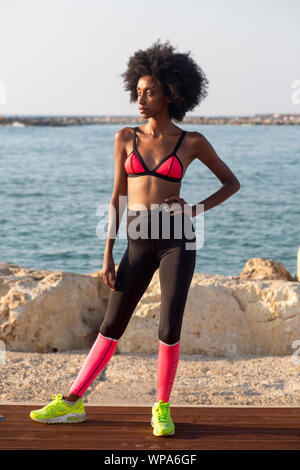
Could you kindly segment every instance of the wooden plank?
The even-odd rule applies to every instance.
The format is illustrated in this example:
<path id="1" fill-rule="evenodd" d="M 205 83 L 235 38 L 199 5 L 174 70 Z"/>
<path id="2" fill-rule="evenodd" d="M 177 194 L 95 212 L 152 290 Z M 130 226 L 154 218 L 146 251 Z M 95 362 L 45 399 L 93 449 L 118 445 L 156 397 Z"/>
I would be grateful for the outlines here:
<path id="1" fill-rule="evenodd" d="M 119 414 L 120 412 L 124 415 L 130 415 L 151 413 L 152 406 L 144 407 L 122 406 L 97 406 L 85 405 L 85 407 L 89 412 L 91 414 L 99 414 L 99 410 L 104 410 L 108 414 Z M 4 414 L 8 412 L 17 413 L 23 414 L 27 412 L 28 413 L 32 410 L 41 408 L 46 404 L 41 404 L 39 405 L 0 405 L 0 413 Z M 194 415 L 196 410 L 197 415 L 199 408 L 204 410 L 205 408 L 198 407 L 192 408 L 171 406 L 171 411 L 174 410 L 180 415 L 184 416 L 188 414 Z"/>
<path id="2" fill-rule="evenodd" d="M 146 412 L 138 414 L 124 414 L 120 411 L 114 413 L 110 413 L 105 410 L 101 413 L 97 412 L 92 413 L 86 406 L 87 418 L 86 422 L 92 423 L 105 422 L 116 422 L 120 421 L 133 422 L 146 422 L 151 420 L 151 409 Z M 31 409 L 23 413 L 14 411 L 5 411 L 6 422 L 9 419 L 10 422 L 17 422 L 24 421 L 28 422 L 28 418 L 31 422 L 30 413 Z M 191 413 L 186 414 L 182 415 L 179 413 L 175 414 L 172 410 L 171 414 L 181 421 L 184 422 L 194 422 L 196 416 Z"/>
<path id="3" fill-rule="evenodd" d="M 1 450 L 6 449 L 41 449 L 46 450 L 50 449 L 65 450 L 77 450 L 81 449 L 90 450 L 166 450 L 244 450 L 248 449 L 253 450 L 300 450 L 299 439 L 291 442 L 291 439 L 266 439 L 258 441 L 257 437 L 241 439 L 233 438 L 229 435 L 227 439 L 216 437 L 213 439 L 204 439 L 196 441 L 192 439 L 169 437 L 162 438 L 153 436 L 149 439 L 136 439 L 133 441 L 124 441 L 98 440 L 92 439 L 89 441 L 84 441 L 72 443 L 67 443 L 57 439 L 52 440 L 26 439 L 18 440 L 5 438 L 1 440 Z"/>
<path id="4" fill-rule="evenodd" d="M 150 424 L 151 414 L 151 407 L 86 406 L 87 419 L 84 423 L 70 424 L 48 425 L 32 421 L 29 416 L 30 410 L 36 408 L 28 405 L 1 405 L 0 410 L 7 420 L 0 422 L 0 449 L 99 449 L 130 450 L 196 450 L 205 449 L 209 450 L 220 449 L 300 449 L 300 408 L 245 408 L 223 407 L 219 408 L 209 407 L 171 407 L 172 415 L 176 428 L 176 435 L 166 437 L 157 437 L 153 435 L 152 428 Z"/>

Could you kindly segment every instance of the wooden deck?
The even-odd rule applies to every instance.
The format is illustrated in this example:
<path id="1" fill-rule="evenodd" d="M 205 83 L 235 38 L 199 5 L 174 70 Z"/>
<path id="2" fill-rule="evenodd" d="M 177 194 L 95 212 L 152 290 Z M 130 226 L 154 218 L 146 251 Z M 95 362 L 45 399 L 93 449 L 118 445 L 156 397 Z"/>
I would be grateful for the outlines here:
<path id="1" fill-rule="evenodd" d="M 167 437 L 154 437 L 150 423 L 151 415 L 151 407 L 117 406 L 86 406 L 87 419 L 84 423 L 47 425 L 32 421 L 29 416 L 30 410 L 39 408 L 39 406 L 18 405 L 0 405 L 0 414 L 5 416 L 5 421 L 0 421 L 0 449 L 74 449 L 139 450 L 178 450 L 253 449 L 300 449 L 300 408 L 257 408 L 245 407 L 241 408 L 225 407 L 185 407 L 175 406 L 171 407 L 172 417 L 176 427 L 176 435 Z"/>

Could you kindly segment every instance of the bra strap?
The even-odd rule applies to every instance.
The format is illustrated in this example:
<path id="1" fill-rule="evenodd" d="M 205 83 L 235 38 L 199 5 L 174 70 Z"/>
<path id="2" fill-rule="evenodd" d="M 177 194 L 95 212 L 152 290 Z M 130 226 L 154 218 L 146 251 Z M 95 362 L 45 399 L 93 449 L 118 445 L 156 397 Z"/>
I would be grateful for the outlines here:
<path id="1" fill-rule="evenodd" d="M 186 133 L 186 132 L 187 131 L 183 130 L 175 147 L 172 153 L 176 153 L 181 144 L 184 137 Z"/>
<path id="2" fill-rule="evenodd" d="M 136 153 L 137 148 L 136 150 L 136 132 L 138 128 L 139 127 L 134 127 L 133 130 L 133 149 Z"/>

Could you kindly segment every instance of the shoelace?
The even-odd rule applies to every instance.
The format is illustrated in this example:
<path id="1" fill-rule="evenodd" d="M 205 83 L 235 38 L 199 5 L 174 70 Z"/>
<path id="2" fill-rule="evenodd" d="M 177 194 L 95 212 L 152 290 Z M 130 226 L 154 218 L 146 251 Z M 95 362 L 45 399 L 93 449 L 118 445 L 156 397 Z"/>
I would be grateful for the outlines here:
<path id="1" fill-rule="evenodd" d="M 60 394 L 53 394 L 51 398 L 52 398 L 53 401 L 47 405 L 48 408 L 51 407 L 55 406 L 59 400 L 60 401 L 62 399 L 62 395 Z"/>
<path id="2" fill-rule="evenodd" d="M 168 422 L 169 415 L 169 411 L 168 404 L 165 404 L 161 403 L 157 406 L 157 410 L 158 418 L 159 422 Z"/>

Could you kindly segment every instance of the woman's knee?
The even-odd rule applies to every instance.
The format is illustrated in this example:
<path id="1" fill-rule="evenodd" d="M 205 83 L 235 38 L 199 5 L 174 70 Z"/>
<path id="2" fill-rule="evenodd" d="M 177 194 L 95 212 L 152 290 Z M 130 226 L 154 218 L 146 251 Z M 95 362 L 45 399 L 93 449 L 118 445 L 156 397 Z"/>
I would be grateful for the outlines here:
<path id="1" fill-rule="evenodd" d="M 174 330 L 174 328 L 168 330 L 160 328 L 159 328 L 158 332 L 158 336 L 159 340 L 165 343 L 165 344 L 172 345 L 176 343 L 180 340 L 180 330 Z"/>
<path id="2" fill-rule="evenodd" d="M 99 331 L 105 337 L 114 339 L 119 340 L 123 333 L 120 329 L 121 328 L 116 328 L 116 326 L 111 324 L 107 324 L 104 322 L 102 322 Z"/>

